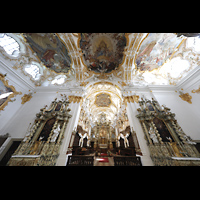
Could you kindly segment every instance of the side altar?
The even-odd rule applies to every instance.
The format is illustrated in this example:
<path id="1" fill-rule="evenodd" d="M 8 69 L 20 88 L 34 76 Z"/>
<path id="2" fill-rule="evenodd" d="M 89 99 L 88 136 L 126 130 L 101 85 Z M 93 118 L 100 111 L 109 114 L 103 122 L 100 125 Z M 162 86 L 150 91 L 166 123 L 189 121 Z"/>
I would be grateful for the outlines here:
<path id="1" fill-rule="evenodd" d="M 57 98 L 53 101 L 47 110 L 47 104 L 44 108 L 40 109 L 40 112 L 36 114 L 36 117 L 34 123 L 29 125 L 27 132 L 25 137 L 17 149 L 12 156 L 7 165 L 12 166 L 52 166 L 56 164 L 56 160 L 59 155 L 59 150 L 62 140 L 64 136 L 64 132 L 69 120 L 73 116 L 69 113 L 72 109 L 68 108 L 69 102 L 66 96 L 62 94 L 62 100 L 57 100 Z"/>
<path id="2" fill-rule="evenodd" d="M 195 146 L 196 144 L 190 137 L 185 134 L 183 130 L 180 126 L 175 118 L 175 113 L 172 113 L 169 108 L 164 105 L 160 106 L 158 102 L 152 98 L 152 100 L 144 99 L 142 98 L 139 102 L 140 108 L 137 109 L 138 112 L 137 117 L 139 120 L 143 129 L 146 141 L 150 151 L 150 155 L 155 166 L 200 166 L 200 155 L 198 151 Z"/>

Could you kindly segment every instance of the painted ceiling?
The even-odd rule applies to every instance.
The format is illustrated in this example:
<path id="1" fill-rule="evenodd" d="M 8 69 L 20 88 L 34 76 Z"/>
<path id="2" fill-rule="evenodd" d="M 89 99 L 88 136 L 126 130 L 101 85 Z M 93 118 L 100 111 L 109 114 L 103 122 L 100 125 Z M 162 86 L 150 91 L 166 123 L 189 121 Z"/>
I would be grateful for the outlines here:
<path id="1" fill-rule="evenodd" d="M 107 107 L 111 104 L 110 95 L 103 93 L 100 94 L 96 96 L 95 104 L 99 107 Z"/>
<path id="2" fill-rule="evenodd" d="M 10 62 L 10 66 L 25 78 L 23 79 L 37 87 L 54 87 L 71 88 L 82 87 L 86 93 L 84 97 L 87 103 L 86 107 L 89 105 L 88 111 L 92 120 L 96 121 L 103 112 L 109 121 L 115 119 L 119 112 L 122 101 L 121 92 L 125 86 L 138 87 L 144 87 L 147 85 L 176 85 L 185 77 L 200 65 L 200 39 L 199 34 L 183 33 L 25 33 L 21 34 L 17 33 L 13 34 L 8 33 L 7 35 L 15 39 L 19 45 L 20 52 L 13 56 L 7 54 L 4 48 L 0 46 L 1 55 Z M 0 34 L 1 39 L 4 34 Z"/>
<path id="3" fill-rule="evenodd" d="M 0 47 L 1 55 L 10 60 L 14 68 L 26 76 L 36 86 L 47 86 L 54 85 L 66 87 L 78 86 L 87 87 L 90 85 L 103 80 L 112 82 L 120 87 L 129 86 L 164 85 L 175 85 L 180 81 L 191 71 L 200 65 L 200 48 L 200 39 L 198 34 L 180 33 L 89 33 L 30 33 L 18 34 L 10 34 L 20 45 L 20 54 L 14 57 L 7 55 L 4 49 Z M 38 65 L 38 72 L 31 76 L 29 72 L 31 68 L 27 69 L 28 65 Z"/>
<path id="4" fill-rule="evenodd" d="M 98 73 L 103 72 L 108 73 L 115 69 L 117 69 L 122 62 L 123 60 L 123 53 L 127 43 L 127 40 L 125 36 L 125 33 L 81 33 L 80 35 L 79 33 L 79 38 L 80 42 L 77 44 L 81 46 L 80 47 L 83 53 L 83 58 L 85 66 L 86 65 L 88 69 Z"/>
<path id="5" fill-rule="evenodd" d="M 51 33 L 25 33 L 27 34 L 23 34 L 26 39 L 26 40 L 34 52 L 37 56 L 44 64 L 47 68 L 56 72 L 57 73 L 66 73 L 70 70 L 71 60 L 68 54 L 68 51 L 66 47 L 57 36 Z"/>
<path id="6" fill-rule="evenodd" d="M 182 38 L 178 38 L 175 34 L 171 33 L 160 33 L 156 34 L 152 33 L 149 33 L 144 39 L 139 48 L 139 51 L 136 57 L 135 64 L 137 69 L 141 71 L 152 71 L 152 70 L 160 68 L 167 60 L 171 58 L 181 43 L 183 39 Z"/>

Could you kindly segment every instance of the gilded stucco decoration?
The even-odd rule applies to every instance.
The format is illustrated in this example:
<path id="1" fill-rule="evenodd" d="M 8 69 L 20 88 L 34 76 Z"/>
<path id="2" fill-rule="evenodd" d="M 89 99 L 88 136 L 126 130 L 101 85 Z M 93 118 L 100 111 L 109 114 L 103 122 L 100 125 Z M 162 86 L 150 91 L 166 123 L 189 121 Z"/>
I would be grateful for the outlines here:
<path id="1" fill-rule="evenodd" d="M 0 110 L 4 110 L 5 106 L 7 106 L 8 102 L 12 102 L 11 98 L 12 98 L 19 94 L 19 95 L 23 94 L 21 92 L 17 92 L 14 86 L 8 84 L 8 80 L 5 79 L 6 75 L 0 74 L 0 95 L 2 98 L 0 100 Z"/>
<path id="2" fill-rule="evenodd" d="M 22 96 L 21 99 L 22 100 L 21 104 L 25 104 L 26 102 L 30 101 L 32 97 L 32 93 L 28 93 L 30 94 L 24 94 L 23 98 Z"/>
<path id="3" fill-rule="evenodd" d="M 124 98 L 124 102 L 127 107 L 127 103 L 131 103 L 130 102 L 134 103 L 134 102 L 138 103 L 139 101 L 139 95 L 133 95 L 129 96 L 125 96 Z"/>
<path id="4" fill-rule="evenodd" d="M 194 89 L 190 92 L 200 94 L 200 85 L 199 88 L 195 90 L 196 89 Z"/>
<path id="5" fill-rule="evenodd" d="M 82 97 L 78 96 L 68 96 L 69 102 L 72 103 L 81 103 L 83 99 Z"/>
<path id="6" fill-rule="evenodd" d="M 190 104 L 192 104 L 192 100 L 191 102 L 192 96 L 188 93 L 184 93 L 180 91 L 179 90 L 180 95 L 179 96 L 182 100 L 188 102 Z"/>

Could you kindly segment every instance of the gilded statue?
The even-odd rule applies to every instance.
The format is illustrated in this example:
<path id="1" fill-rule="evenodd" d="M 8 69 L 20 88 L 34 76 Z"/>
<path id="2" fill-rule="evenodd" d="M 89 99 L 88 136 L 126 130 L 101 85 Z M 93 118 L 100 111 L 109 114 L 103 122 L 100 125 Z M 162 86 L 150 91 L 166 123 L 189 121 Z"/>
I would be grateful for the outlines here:
<path id="1" fill-rule="evenodd" d="M 170 141 L 169 143 L 172 148 L 173 149 L 176 156 L 179 157 L 183 157 L 183 156 L 180 152 L 176 143 L 177 142 L 172 142 L 172 139 L 169 137 L 166 138 Z"/>

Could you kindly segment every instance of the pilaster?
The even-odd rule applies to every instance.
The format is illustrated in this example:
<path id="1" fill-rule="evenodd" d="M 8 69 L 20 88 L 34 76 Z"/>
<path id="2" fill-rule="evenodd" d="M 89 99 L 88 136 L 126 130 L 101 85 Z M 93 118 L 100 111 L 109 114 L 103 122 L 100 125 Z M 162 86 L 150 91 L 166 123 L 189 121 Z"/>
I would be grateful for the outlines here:
<path id="1" fill-rule="evenodd" d="M 134 101 L 134 103 L 130 102 L 131 103 L 127 103 L 127 113 L 130 125 L 135 130 L 138 140 L 140 148 L 142 153 L 141 160 L 143 166 L 153 166 L 153 163 L 150 157 L 150 152 L 145 140 L 143 131 L 140 123 L 136 116 L 138 107 Z"/>
<path id="2" fill-rule="evenodd" d="M 64 133 L 64 138 L 60 148 L 60 152 L 59 156 L 57 160 L 56 166 L 66 166 L 67 159 L 68 155 L 67 156 L 67 151 L 69 144 L 72 133 L 75 128 L 76 127 L 77 127 L 79 117 L 81 108 L 80 103 L 81 102 L 75 102 L 77 103 L 71 102 L 70 105 L 71 113 L 72 117 L 69 120 L 69 122 L 66 129 Z"/>

